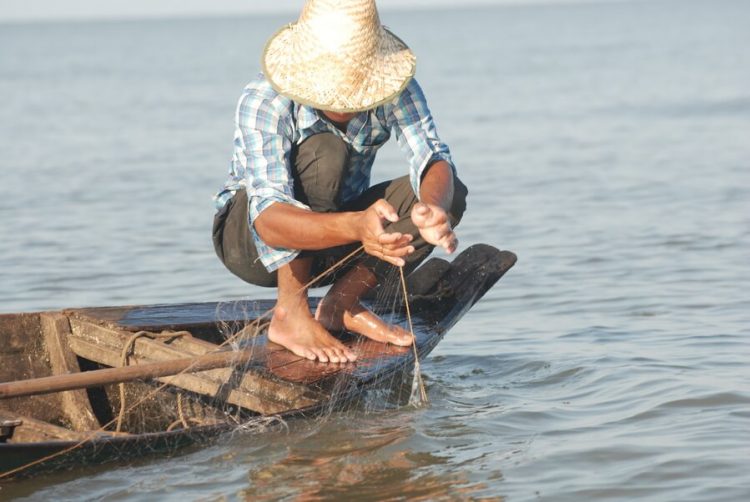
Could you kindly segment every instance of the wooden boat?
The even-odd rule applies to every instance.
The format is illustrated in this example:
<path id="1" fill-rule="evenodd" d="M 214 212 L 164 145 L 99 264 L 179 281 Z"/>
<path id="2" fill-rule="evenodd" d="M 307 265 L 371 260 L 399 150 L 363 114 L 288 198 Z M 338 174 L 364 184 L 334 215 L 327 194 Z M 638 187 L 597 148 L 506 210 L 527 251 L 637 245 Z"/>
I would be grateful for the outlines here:
<path id="1" fill-rule="evenodd" d="M 238 421 L 268 417 L 288 418 L 313 415 L 362 392 L 367 387 L 414 366 L 414 349 L 382 344 L 344 333 L 339 336 L 359 355 L 356 364 L 329 364 L 305 360 L 270 342 L 257 322 L 274 306 L 272 301 L 251 301 L 76 309 L 62 311 L 0 315 L 0 383 L 0 426 L 0 481 L 44 471 L 135 457 L 161 452 L 174 452 L 180 447 L 207 441 L 236 428 Z M 482 244 L 470 247 L 450 263 L 435 257 L 407 277 L 409 303 L 419 358 L 429 353 L 448 331 L 516 261 L 515 254 Z M 382 308 L 374 298 L 369 306 L 383 315 L 390 313 L 392 322 L 407 323 L 404 306 Z M 223 362 L 197 367 L 196 362 L 213 358 L 225 358 Z M 146 371 L 148 378 L 127 377 L 126 372 Z M 181 361 L 190 363 L 164 371 L 164 367 Z M 89 382 L 71 384 L 68 380 L 89 378 Z M 119 432 L 114 429 L 118 418 L 122 427 Z M 233 347 L 226 343 L 228 336 L 234 340 Z M 156 366 L 162 373 L 148 372 Z M 114 377 L 100 377 L 111 371 Z M 311 309 L 319 300 L 311 299 Z"/>

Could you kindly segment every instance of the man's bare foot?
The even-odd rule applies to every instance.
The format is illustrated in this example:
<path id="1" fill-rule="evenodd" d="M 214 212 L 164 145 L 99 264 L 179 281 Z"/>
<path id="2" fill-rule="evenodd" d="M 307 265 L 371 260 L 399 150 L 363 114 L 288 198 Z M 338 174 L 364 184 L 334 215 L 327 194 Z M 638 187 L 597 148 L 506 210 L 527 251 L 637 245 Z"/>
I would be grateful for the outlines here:
<path id="1" fill-rule="evenodd" d="M 277 306 L 274 312 L 268 332 L 270 341 L 281 345 L 297 355 L 312 360 L 317 360 L 324 362 L 344 363 L 356 360 L 356 355 L 342 343 L 336 339 L 316 320 L 312 316 L 305 303 L 301 308 L 289 310 L 283 307 Z"/>
<path id="2" fill-rule="evenodd" d="M 410 346 L 413 342 L 413 337 L 409 332 L 399 326 L 388 324 L 357 301 L 350 305 L 341 306 L 334 299 L 326 298 L 319 303 L 314 317 L 324 326 L 331 331 L 337 331 L 343 328 L 382 343 L 390 343 L 401 346 Z M 345 304 L 350 302 L 341 302 Z"/>

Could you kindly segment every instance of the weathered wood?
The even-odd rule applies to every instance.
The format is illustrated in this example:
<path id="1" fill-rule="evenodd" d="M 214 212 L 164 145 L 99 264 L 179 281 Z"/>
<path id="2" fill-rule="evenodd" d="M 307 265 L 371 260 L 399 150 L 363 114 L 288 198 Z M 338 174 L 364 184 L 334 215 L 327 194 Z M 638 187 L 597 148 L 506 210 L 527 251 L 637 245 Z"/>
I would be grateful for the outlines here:
<path id="1" fill-rule="evenodd" d="M 68 310 L 67 313 L 102 321 L 129 331 L 148 331 L 157 332 L 165 330 L 177 331 L 188 330 L 194 333 L 207 330 L 220 331 L 225 327 L 232 331 L 240 329 L 248 323 L 270 312 L 274 305 L 272 300 L 239 300 L 227 302 L 193 303 L 174 305 L 160 305 L 113 307 L 104 307 Z M 319 299 L 312 299 L 310 305 L 314 309 Z"/>
<path id="2" fill-rule="evenodd" d="M 40 320 L 40 313 L 23 313 L 19 314 L 0 314 L 0 382 L 48 376 L 52 374 L 46 349 L 41 333 Z M 48 395 L 6 400 L 0 402 L 0 413 L 6 412 L 15 413 L 24 416 L 33 416 L 40 420 L 56 423 L 63 423 L 67 421 L 65 417 L 61 412 L 61 400 L 59 395 Z"/>
<path id="3" fill-rule="evenodd" d="M 19 314 L 0 314 L 0 354 L 14 355 L 23 353 L 34 340 L 38 337 L 39 329 L 39 313 L 21 313 Z M 11 368 L 0 368 L 0 375 Z"/>
<path id="4" fill-rule="evenodd" d="M 268 352 L 266 363 L 272 373 L 278 377 L 290 382 L 295 382 L 304 386 L 308 386 L 325 378 L 336 375 L 353 365 L 347 364 L 343 364 L 323 363 L 302 358 L 286 350 Z"/>
<path id="5" fill-rule="evenodd" d="M 66 428 L 54 425 L 47 422 L 3 410 L 0 413 L 0 420 L 19 420 L 23 423 L 16 428 L 10 443 L 18 443 L 35 442 L 55 440 L 81 440 L 90 437 L 91 433 L 74 432 Z M 106 435 L 106 433 L 101 434 Z"/>
<path id="6" fill-rule="evenodd" d="M 66 339 L 71 332 L 68 318 L 60 313 L 41 313 L 40 318 L 41 329 L 49 356 L 50 366 L 54 375 L 77 374 L 80 370 L 75 354 L 71 351 Z M 73 430 L 82 431 L 97 429 L 101 426 L 96 418 L 86 393 L 82 390 L 63 391 L 60 395 L 62 411 L 68 420 Z"/>
<path id="7" fill-rule="evenodd" d="M 314 405 L 322 398 L 305 387 L 273 377 L 264 367 L 258 365 L 239 375 L 229 368 L 157 378 L 162 382 L 200 394 L 219 398 L 228 403 L 263 414 L 273 414 Z M 72 335 L 69 341 L 72 350 L 81 357 L 112 367 L 121 366 L 121 352 L 131 334 L 126 333 L 71 316 Z M 198 356 L 217 349 L 216 345 L 188 337 L 177 337 L 169 344 L 142 337 L 134 341 L 130 363 L 143 363 Z M 246 349 L 247 358 L 246 362 L 266 360 L 264 344 Z"/>
<path id="8" fill-rule="evenodd" d="M 69 319 L 72 330 L 69 342 L 74 352 L 80 356 L 105 365 L 114 367 L 121 366 L 122 351 L 129 340 L 134 334 L 104 325 L 99 324 L 72 315 Z M 209 342 L 199 341 L 190 336 L 183 336 L 176 334 L 172 337 L 157 341 L 147 335 L 133 339 L 130 352 L 129 361 L 133 365 L 141 361 L 158 361 L 182 358 L 209 353 L 217 350 L 218 346 Z M 84 340 L 93 344 L 94 351 L 89 351 L 86 355 L 78 353 L 75 347 L 78 339 Z M 107 361 L 97 359 L 96 352 L 97 346 L 103 352 L 111 352 L 115 353 L 107 356 Z M 219 378 L 225 373 L 218 371 L 205 372 L 208 377 Z"/>

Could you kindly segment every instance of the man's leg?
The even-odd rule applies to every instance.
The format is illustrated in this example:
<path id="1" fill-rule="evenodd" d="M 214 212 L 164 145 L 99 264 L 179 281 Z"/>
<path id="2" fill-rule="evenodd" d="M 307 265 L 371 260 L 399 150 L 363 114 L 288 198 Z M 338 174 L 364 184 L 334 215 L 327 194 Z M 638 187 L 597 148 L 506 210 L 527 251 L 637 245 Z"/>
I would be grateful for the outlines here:
<path id="1" fill-rule="evenodd" d="M 412 335 L 401 327 L 387 323 L 361 304 L 360 299 L 379 282 L 378 277 L 373 271 L 362 263 L 356 263 L 344 276 L 337 280 L 318 306 L 315 317 L 323 326 L 332 331 L 346 330 L 357 333 L 379 342 L 405 346 L 412 345 Z"/>
<path id="2" fill-rule="evenodd" d="M 271 338 L 301 356 L 323 361 L 342 362 L 355 359 L 354 355 L 326 331 L 344 328 L 379 341 L 405 345 L 411 344 L 411 336 L 399 327 L 390 326 L 362 306 L 359 299 L 394 267 L 370 255 L 352 267 L 333 286 L 320 306 L 315 319 L 311 318 L 307 303 L 307 291 L 304 287 L 310 279 L 311 265 L 327 253 L 304 252 L 295 260 L 272 274 L 267 273 L 260 263 L 247 224 L 247 200 L 243 192 L 235 195 L 235 205 L 226 215 L 218 214 L 214 228 L 214 239 L 218 256 L 232 272 L 251 283 L 267 286 L 276 285 L 278 276 L 279 293 L 277 307 L 269 331 Z M 388 200 L 398 212 L 400 220 L 387 226 L 386 230 L 408 233 L 416 237 L 414 243 L 416 251 L 406 259 L 406 272 L 412 270 L 428 255 L 433 247 L 422 240 L 410 217 L 411 208 L 417 202 L 406 177 L 372 187 L 353 203 L 339 208 L 340 195 L 348 159 L 347 146 L 333 134 L 314 135 L 300 146 L 294 159 L 295 196 L 319 212 L 364 210 L 380 198 Z M 449 213 L 454 227 L 458 222 L 465 206 L 466 188 L 456 179 L 453 209 Z"/>
<path id="3" fill-rule="evenodd" d="M 311 278 L 311 267 L 314 260 L 320 257 L 321 253 L 303 251 L 298 258 L 278 269 L 278 298 L 269 330 L 269 339 L 285 347 L 300 356 L 325 362 L 343 362 L 356 360 L 356 356 L 340 342 L 331 336 L 327 330 L 312 316 L 308 305 L 307 284 Z M 314 212 L 332 212 L 339 209 L 343 180 L 348 163 L 348 146 L 332 133 L 322 133 L 310 137 L 297 148 L 292 157 L 294 186 L 296 199 L 308 205 Z"/>
<path id="4" fill-rule="evenodd" d="M 248 204 L 247 193 L 243 190 L 239 190 L 214 217 L 213 232 L 213 241 L 216 254 L 229 271 L 243 280 L 252 284 L 265 287 L 275 287 L 277 282 L 277 272 L 269 273 L 258 258 L 258 253 L 248 223 Z"/>
<path id="5" fill-rule="evenodd" d="M 269 329 L 269 339 L 284 346 L 296 354 L 309 359 L 336 362 L 353 361 L 357 357 L 340 342 L 331 336 L 321 324 L 314 319 L 309 309 L 306 286 L 310 279 L 310 270 L 317 253 L 304 252 L 296 259 L 270 274 L 258 259 L 258 255 L 248 223 L 248 202 L 246 192 L 240 190 L 214 218 L 213 239 L 216 252 L 220 259 L 231 272 L 249 283 L 267 287 L 278 286 L 277 302 Z M 348 162 L 347 145 L 333 134 L 319 134 L 311 137 L 300 145 L 293 154 L 293 173 L 296 197 L 317 212 L 330 212 L 338 209 L 343 179 Z"/>
<path id="6" fill-rule="evenodd" d="M 324 213 L 340 211 L 344 182 L 349 166 L 349 147 L 345 142 L 333 133 L 320 133 L 307 138 L 293 153 L 292 158 L 295 198 L 309 206 L 312 211 Z M 330 268 L 348 253 L 355 249 L 357 245 L 351 245 L 317 251 L 301 251 L 300 257 L 314 257 L 311 269 L 311 277 L 317 277 Z M 332 283 L 337 275 L 341 275 L 341 269 L 318 278 L 314 286 L 324 286 Z"/>
<path id="7" fill-rule="evenodd" d="M 348 148 L 345 142 L 331 133 L 322 133 L 310 137 L 294 150 L 292 156 L 295 197 L 302 202 L 308 204 L 315 212 L 331 212 L 339 209 L 344 177 L 348 166 Z M 213 240 L 216 253 L 224 265 L 235 275 L 247 282 L 258 286 L 271 287 L 277 286 L 277 272 L 269 273 L 258 259 L 258 253 L 248 223 L 248 204 L 247 195 L 244 190 L 240 190 L 227 202 L 226 206 L 215 215 L 213 229 Z M 322 270 L 315 262 L 325 260 L 325 252 L 302 252 L 300 258 L 313 256 L 317 259 L 313 263 L 314 268 Z"/>
<path id="8" fill-rule="evenodd" d="M 325 213 L 338 211 L 340 207 L 344 181 L 349 165 L 349 152 L 347 144 L 333 133 L 320 133 L 309 137 L 293 151 L 291 162 L 295 196 L 297 200 L 306 204 L 315 212 Z"/>
<path id="9" fill-rule="evenodd" d="M 278 269 L 278 297 L 269 329 L 269 340 L 281 345 L 298 355 L 312 360 L 317 359 L 323 362 L 344 362 L 356 360 L 356 356 L 339 341 L 334 338 L 311 314 L 308 304 L 306 283 L 309 279 L 312 258 L 299 258 Z"/>

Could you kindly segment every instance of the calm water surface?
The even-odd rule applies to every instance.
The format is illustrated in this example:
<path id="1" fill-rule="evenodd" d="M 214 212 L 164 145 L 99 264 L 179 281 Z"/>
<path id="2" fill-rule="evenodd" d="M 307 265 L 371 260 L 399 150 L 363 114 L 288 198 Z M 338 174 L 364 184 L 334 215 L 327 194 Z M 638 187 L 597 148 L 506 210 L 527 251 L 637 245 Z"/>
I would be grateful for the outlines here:
<path id="1" fill-rule="evenodd" d="M 431 404 L 421 409 L 363 403 L 320 420 L 290 423 L 289 428 L 262 435 L 237 434 L 211 447 L 178 456 L 60 474 L 2 486 L 0 497 L 33 500 L 206 500 L 275 498 L 450 499 L 493 497 L 515 500 L 750 500 L 750 136 L 750 2 L 697 0 L 384 13 L 382 19 L 414 48 L 419 57 L 418 75 L 471 196 L 460 234 L 463 245 L 483 241 L 518 253 L 520 262 L 450 333 L 423 366 Z M 262 43 L 286 18 L 216 20 L 0 25 L 0 313 L 65 307 L 268 297 L 270 292 L 245 285 L 222 268 L 210 247 L 211 196 L 224 180 L 231 149 L 233 108 L 243 85 L 256 72 Z M 399 151 L 384 148 L 375 167 L 375 182 L 406 172 Z"/>

